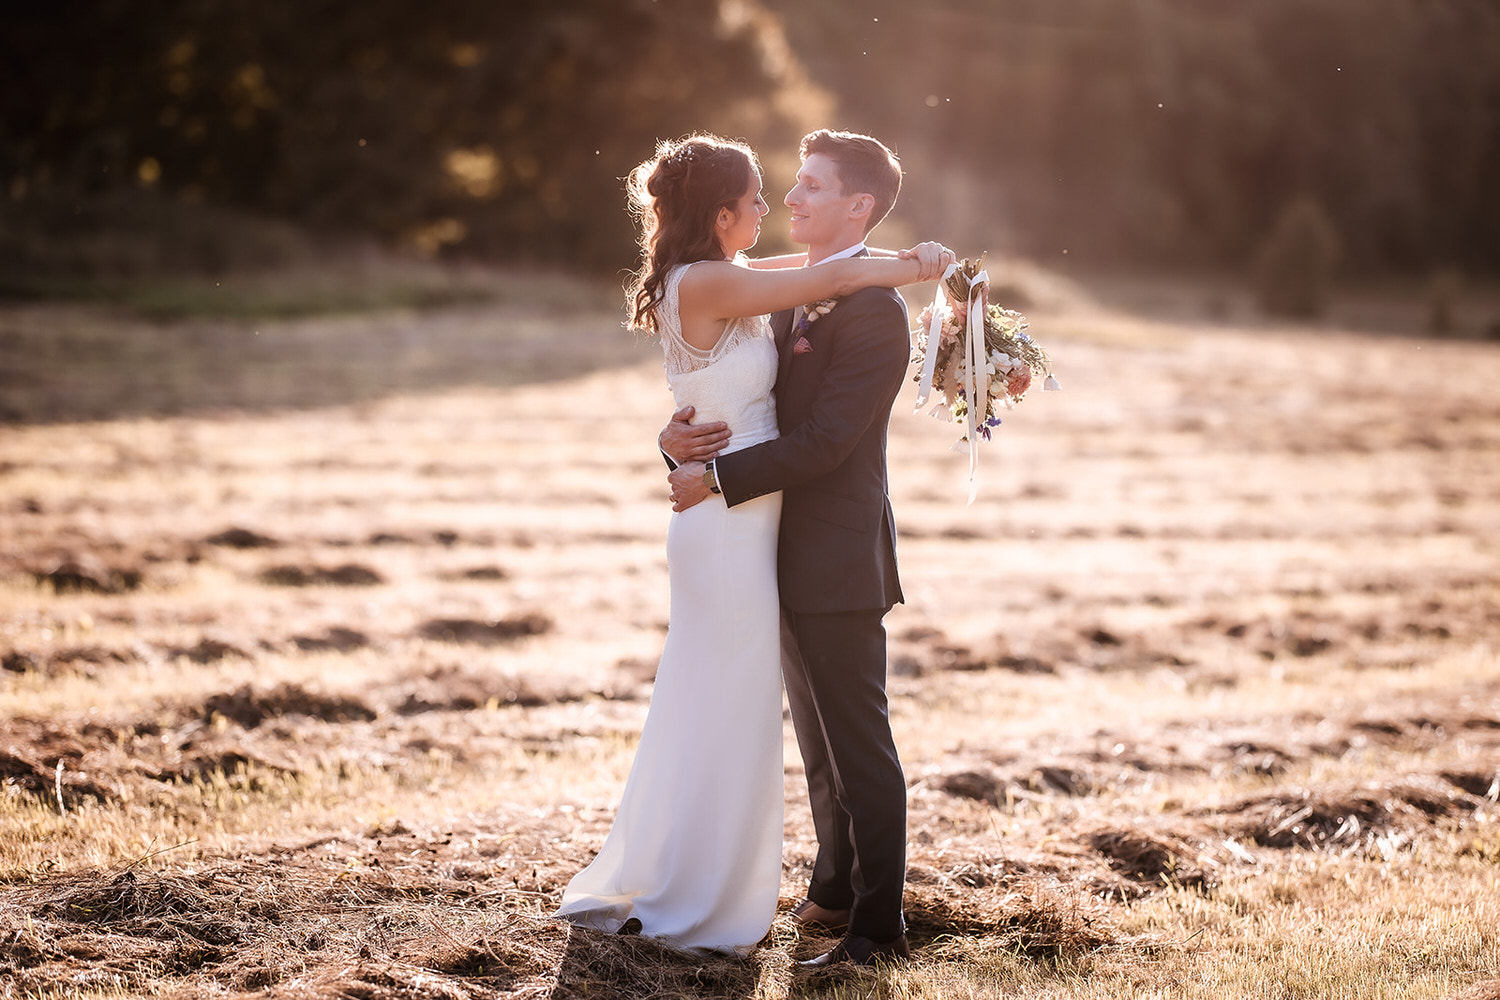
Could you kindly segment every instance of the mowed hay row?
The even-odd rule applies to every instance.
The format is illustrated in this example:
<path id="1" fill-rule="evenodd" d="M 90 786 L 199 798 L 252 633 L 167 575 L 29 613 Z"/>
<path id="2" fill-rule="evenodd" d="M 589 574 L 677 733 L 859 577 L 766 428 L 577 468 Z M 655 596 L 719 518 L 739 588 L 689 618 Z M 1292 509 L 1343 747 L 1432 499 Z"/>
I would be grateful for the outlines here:
<path id="1" fill-rule="evenodd" d="M 469 883 L 392 869 L 375 857 L 359 867 L 282 858 L 222 861 L 200 870 L 161 872 L 138 865 L 44 877 L 23 889 L 0 889 L 0 964 L 21 988 L 40 993 L 82 985 L 134 992 L 173 983 L 190 992 L 195 982 L 219 992 L 283 986 L 292 995 L 351 996 L 341 984 L 367 979 L 390 990 L 406 979 L 437 984 L 446 972 L 457 976 L 448 994 L 375 993 L 370 995 L 472 995 L 470 988 L 503 988 L 517 979 L 544 976 L 557 965 L 563 933 L 557 925 L 543 921 L 526 889 L 479 891 Z"/>

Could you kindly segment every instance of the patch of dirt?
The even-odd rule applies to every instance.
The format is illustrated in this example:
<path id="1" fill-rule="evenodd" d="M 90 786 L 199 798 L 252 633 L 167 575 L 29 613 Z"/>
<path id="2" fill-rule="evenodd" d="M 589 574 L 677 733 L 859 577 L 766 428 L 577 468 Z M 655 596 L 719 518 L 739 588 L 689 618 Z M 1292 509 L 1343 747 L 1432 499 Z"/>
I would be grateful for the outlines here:
<path id="1" fill-rule="evenodd" d="M 298 684 L 281 684 L 268 690 L 256 690 L 248 684 L 232 692 L 225 692 L 210 697 L 204 702 L 201 715 L 205 722 L 217 715 L 230 719 L 246 729 L 253 729 L 269 719 L 290 715 L 301 715 L 329 722 L 370 721 L 377 715 L 366 703 L 350 696 L 327 695 L 312 692 Z"/>
<path id="2" fill-rule="evenodd" d="M 1032 798 L 1039 795 L 1057 795 L 1076 797 L 1092 795 L 1102 786 L 1098 778 L 1086 765 L 1070 766 L 1060 763 L 1051 763 L 1029 768 L 1012 769 L 1002 772 L 973 769 L 954 772 L 938 778 L 936 786 L 948 794 L 981 802 L 999 808 L 1015 800 Z"/>
<path id="3" fill-rule="evenodd" d="M 592 1000 L 599 997 L 751 997 L 755 991 L 757 969 L 754 963 L 716 955 L 698 956 L 671 949 L 647 937 L 604 934 L 576 928 L 566 930 L 565 946 L 553 988 L 547 993 L 548 1000 Z M 529 948 L 522 954 L 535 955 Z"/>
<path id="4" fill-rule="evenodd" d="M 206 544 L 239 549 L 276 548 L 282 544 L 279 539 L 241 527 L 231 527 L 203 539 Z"/>
<path id="5" fill-rule="evenodd" d="M 481 581 L 490 582 L 507 580 L 511 575 L 501 567 L 493 565 L 482 565 L 443 574 L 444 579 L 459 581 Z"/>
<path id="6" fill-rule="evenodd" d="M 1003 797 L 1004 785 L 996 775 L 974 770 L 966 770 L 944 776 L 938 782 L 938 787 L 949 794 L 957 797 L 970 799 L 998 807 Z"/>
<path id="7" fill-rule="evenodd" d="M 0 669 L 14 673 L 26 673 L 42 670 L 48 663 L 47 658 L 33 652 L 13 650 L 0 657 Z"/>
<path id="8" fill-rule="evenodd" d="M 580 686 L 563 683 L 546 686 L 525 677 L 466 669 L 458 666 L 441 666 L 413 676 L 401 687 L 407 692 L 394 709 L 398 715 L 409 716 L 436 711 L 468 711 L 493 706 L 535 707 L 581 701 L 591 693 Z"/>
<path id="9" fill-rule="evenodd" d="M 1155 887 L 1178 886 L 1189 888 L 1209 888 L 1217 882 L 1210 863 L 1205 861 L 1191 845 L 1179 838 L 1132 828 L 1108 828 L 1095 831 L 1084 837 L 1084 842 L 1093 850 L 1103 856 L 1113 871 L 1131 881 Z"/>
<path id="10" fill-rule="evenodd" d="M 14 741 L 0 744 L 0 783 L 13 786 L 44 801 L 49 801 L 68 809 L 85 798 L 101 802 L 117 800 L 121 795 L 118 787 L 97 779 L 79 766 L 87 752 L 86 748 L 68 735 L 56 730 L 48 730 L 39 745 L 24 745 Z"/>
<path id="11" fill-rule="evenodd" d="M 1471 770 L 1467 771 L 1444 771 L 1439 775 L 1443 780 L 1472 796 L 1493 802 L 1500 801 L 1500 770 L 1493 771 L 1483 770 Z"/>
<path id="12" fill-rule="evenodd" d="M 890 653 L 891 671 L 899 676 L 919 677 L 940 671 L 973 672 L 1000 670 L 1023 674 L 1055 674 L 1057 669 L 1054 664 L 1030 653 L 1013 651 L 1004 638 L 999 638 L 987 648 L 976 649 L 968 644 L 954 642 L 940 630 L 926 627 L 908 630 L 895 638 Z"/>
<path id="13" fill-rule="evenodd" d="M 937 879 L 916 878 L 908 883 L 904 906 L 910 939 L 917 948 L 944 936 L 971 936 L 999 939 L 1028 956 L 1055 958 L 1082 955 L 1110 944 L 1117 936 L 1102 905 L 1057 877 L 1045 875 L 1015 875 L 996 877 L 981 888 L 965 881 L 964 872 Z"/>
<path id="14" fill-rule="evenodd" d="M 660 662 L 659 658 L 635 657 L 625 657 L 616 661 L 614 668 L 635 683 L 641 685 L 653 684 Z"/>
<path id="15" fill-rule="evenodd" d="M 31 570 L 31 575 L 37 583 L 48 587 L 56 594 L 87 593 L 112 595 L 126 593 L 139 589 L 145 574 L 137 567 L 111 565 L 91 557 L 62 559 Z"/>
<path id="16" fill-rule="evenodd" d="M 431 619 L 418 626 L 415 634 L 422 638 L 442 642 L 493 645 L 511 642 L 521 638 L 546 634 L 554 629 L 552 618 L 538 611 L 517 616 L 488 621 L 468 619 Z"/>
<path id="17" fill-rule="evenodd" d="M 449 549 L 460 541 L 460 535 L 456 531 L 441 529 L 419 535 L 396 531 L 380 531 L 370 534 L 366 540 L 366 544 L 374 546 L 387 546 L 436 544 Z"/>
<path id="18" fill-rule="evenodd" d="M 1472 812 L 1478 803 L 1471 796 L 1450 790 L 1438 782 L 1418 779 L 1347 789 L 1305 789 L 1251 796 L 1211 810 L 1196 810 L 1193 814 L 1212 818 L 1213 822 L 1235 835 L 1263 847 L 1314 849 L 1365 844 L 1387 835 L 1407 836 L 1443 817 Z"/>
<path id="19" fill-rule="evenodd" d="M 78 987 L 94 971 L 108 972 L 112 990 L 137 990 L 168 976 L 184 979 L 207 972 L 214 982 L 256 991 L 285 979 L 287 954 L 310 956 L 325 970 L 312 978 L 349 985 L 350 989 L 316 994 L 394 998 L 474 996 L 462 982 L 404 962 L 389 949 L 436 957 L 454 951 L 454 938 L 434 922 L 434 916 L 474 894 L 441 880 L 388 875 L 378 864 L 351 872 L 342 863 L 315 865 L 269 859 L 219 861 L 200 871 L 155 872 L 142 860 L 105 870 L 84 870 L 45 876 L 19 888 L 0 889 L 0 941 L 12 945 L 0 953 L 0 967 L 23 989 L 44 994 Z M 405 913 L 429 905 L 422 931 L 410 933 Z M 557 930 L 525 935 L 543 948 L 553 944 Z M 526 971 L 535 976 L 556 964 L 554 944 L 548 961 L 539 960 Z M 475 949 L 503 936 L 498 925 L 473 941 Z M 501 976 L 473 971 L 474 984 L 502 982 Z M 370 961 L 351 967 L 348 961 L 351 946 Z M 361 982 L 384 991 L 359 992 Z M 510 951 L 522 960 L 524 949 Z M 203 995 L 191 988 L 182 995 Z"/>
<path id="20" fill-rule="evenodd" d="M 205 637 L 191 647 L 171 647 L 164 651 L 169 658 L 184 657 L 194 663 L 206 665 L 232 657 L 253 661 L 254 655 L 245 649 L 232 643 L 217 638 Z"/>
<path id="21" fill-rule="evenodd" d="M 326 567 L 313 565 L 281 564 L 263 570 L 256 578 L 261 582 L 269 585 L 290 587 L 323 586 L 361 587 L 382 585 L 386 582 L 385 578 L 374 569 L 357 563 L 346 563 L 338 566 Z"/>
<path id="22" fill-rule="evenodd" d="M 85 799 L 114 803 L 152 792 L 161 783 L 197 780 L 218 772 L 227 776 L 241 775 L 249 766 L 282 773 L 297 773 L 301 769 L 273 746 L 215 734 L 197 721 L 168 731 L 155 724 L 114 725 L 91 722 L 74 730 L 62 728 L 50 722 L 20 718 L 9 722 L 6 742 L 0 744 L 0 781 L 47 803 L 56 804 L 60 790 L 65 809 Z"/>
<path id="23" fill-rule="evenodd" d="M 366 540 L 366 544 L 373 546 L 398 545 L 413 545 L 418 543 L 416 538 L 402 533 L 381 531 L 371 534 Z"/>
<path id="24" fill-rule="evenodd" d="M 156 782 L 187 782 L 204 779 L 214 774 L 243 779 L 245 770 L 253 767 L 281 774 L 298 774 L 303 770 L 290 761 L 230 738 L 192 736 L 183 740 L 162 740 L 162 750 L 152 764 L 142 760 L 136 762 L 137 770 L 144 776 Z M 255 781 L 247 781 L 252 787 L 260 784 Z"/>
<path id="25" fill-rule="evenodd" d="M 325 652 L 329 651 L 346 652 L 370 646 L 370 639 L 364 632 L 334 625 L 320 634 L 294 636 L 291 641 L 300 650 L 306 652 Z"/>
<path id="26" fill-rule="evenodd" d="M 23 650 L 13 650 L 0 658 L 0 669 L 15 673 L 39 673 L 49 676 L 70 673 L 93 677 L 98 673 L 98 668 L 139 662 L 142 658 L 140 652 L 132 648 L 114 648 L 96 645 L 66 647 L 45 653 Z"/>

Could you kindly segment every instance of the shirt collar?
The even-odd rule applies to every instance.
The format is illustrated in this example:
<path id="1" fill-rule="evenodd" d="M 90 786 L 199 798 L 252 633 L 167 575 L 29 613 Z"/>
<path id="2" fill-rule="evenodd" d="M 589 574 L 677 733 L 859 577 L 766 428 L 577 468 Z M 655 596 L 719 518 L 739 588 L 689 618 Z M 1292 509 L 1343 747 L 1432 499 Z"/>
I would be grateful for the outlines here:
<path id="1" fill-rule="evenodd" d="M 839 252 L 832 254 L 820 261 L 820 263 L 841 259 L 853 257 L 863 252 L 867 249 L 865 243 L 862 241 Z"/>

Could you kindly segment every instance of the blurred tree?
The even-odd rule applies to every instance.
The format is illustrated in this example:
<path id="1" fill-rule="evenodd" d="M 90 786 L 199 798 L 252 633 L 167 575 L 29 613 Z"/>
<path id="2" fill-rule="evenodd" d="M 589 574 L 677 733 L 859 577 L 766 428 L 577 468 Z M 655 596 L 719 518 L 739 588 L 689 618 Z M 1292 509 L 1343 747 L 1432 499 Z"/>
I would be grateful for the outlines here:
<path id="1" fill-rule="evenodd" d="M 1271 315 L 1305 318 L 1320 316 L 1324 310 L 1341 250 L 1338 237 L 1326 212 L 1316 200 L 1304 196 L 1288 204 L 1279 215 L 1257 253 L 1256 271 L 1262 308 Z"/>
<path id="2" fill-rule="evenodd" d="M 323 230 L 372 233 L 432 253 L 451 247 L 504 257 L 617 265 L 630 259 L 632 238 L 621 178 L 664 137 L 711 128 L 793 155 L 798 136 L 828 115 L 828 98 L 808 85 L 775 20 L 754 0 L 513 0 L 501 4 L 460 0 L 313 0 L 293 5 L 234 0 L 156 0 L 148 12 L 126 0 L 53 0 L 9 12 L 0 41 L 0 65 L 9 79 L 0 92 L 0 186 L 13 204 L 147 186 L 180 198 L 275 213 Z"/>
<path id="3" fill-rule="evenodd" d="M 771 188 L 784 181 L 798 135 L 829 123 L 875 133 L 895 146 L 912 174 L 891 232 L 941 237 L 966 249 L 1020 250 L 1046 260 L 1068 248 L 1074 259 L 1247 265 L 1282 206 L 1305 193 L 1323 205 L 1354 270 L 1455 265 L 1475 274 L 1500 270 L 1500 8 L 1494 0 L 1266 0 L 1210 5 L 1197 0 L 516 0 L 490 4 L 465 0 L 308 0 L 298 5 L 232 0 L 54 0 L 8 8 L 0 45 L 0 222 L 33 204 L 148 188 L 164 196 L 267 212 L 324 230 L 370 233 L 425 250 L 617 266 L 631 256 L 620 178 L 662 138 L 705 128 L 748 139 L 769 157 Z"/>
<path id="4" fill-rule="evenodd" d="M 1077 258 L 1232 264 L 1249 262 L 1276 212 L 1302 192 L 1324 204 L 1354 267 L 1425 270 L 1434 260 L 1500 270 L 1500 103 L 1500 5 L 1491 0 L 1260 0 L 1245 4 L 1207 4 L 1194 0 L 936 0 L 919 5 L 892 0 L 766 0 L 788 20 L 788 34 L 816 80 L 840 94 L 842 122 L 895 144 L 910 172 L 940 184 L 913 183 L 898 210 L 959 246 L 1019 249 L 1046 259 L 1066 248 Z"/>

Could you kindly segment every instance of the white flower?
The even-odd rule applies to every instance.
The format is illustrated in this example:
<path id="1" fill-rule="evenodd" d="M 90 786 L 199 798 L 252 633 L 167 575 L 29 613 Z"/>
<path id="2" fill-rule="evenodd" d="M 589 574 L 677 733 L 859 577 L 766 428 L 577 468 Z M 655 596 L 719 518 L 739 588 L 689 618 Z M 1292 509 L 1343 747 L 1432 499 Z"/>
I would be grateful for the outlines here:
<path id="1" fill-rule="evenodd" d="M 1061 388 L 1060 383 L 1055 376 L 1049 374 L 1045 380 L 1043 386 L 1044 391 L 1057 391 Z"/>

